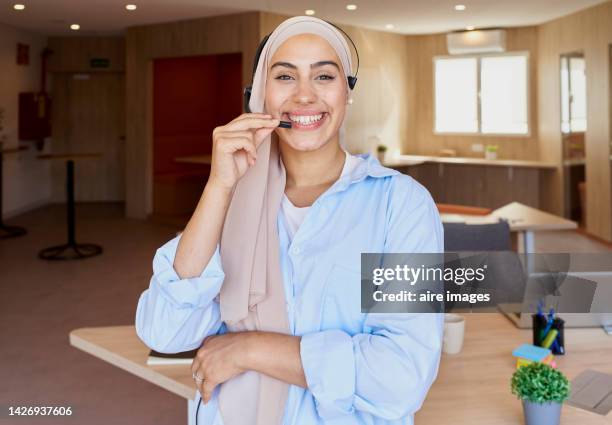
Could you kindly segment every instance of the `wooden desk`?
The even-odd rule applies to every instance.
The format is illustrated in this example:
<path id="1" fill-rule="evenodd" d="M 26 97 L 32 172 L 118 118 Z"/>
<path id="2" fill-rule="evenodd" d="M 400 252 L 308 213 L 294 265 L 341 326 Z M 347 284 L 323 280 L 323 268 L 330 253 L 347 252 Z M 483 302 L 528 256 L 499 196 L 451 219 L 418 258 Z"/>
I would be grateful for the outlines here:
<path id="1" fill-rule="evenodd" d="M 190 365 L 169 365 L 147 366 L 146 361 L 150 350 L 137 336 L 134 326 L 93 327 L 76 329 L 70 332 L 69 337 L 70 344 L 75 347 L 160 387 L 187 400 L 188 418 L 188 425 L 195 425 L 195 405 L 194 401 L 197 391 L 191 372 Z"/>
<path id="2" fill-rule="evenodd" d="M 510 379 L 516 365 L 510 352 L 520 344 L 531 341 L 531 331 L 518 329 L 499 313 L 466 314 L 466 336 L 463 351 L 456 355 L 443 355 L 438 376 L 415 420 L 418 425 L 464 424 L 501 425 L 519 425 L 523 423 L 521 403 L 510 393 Z M 71 345 L 188 400 L 188 419 L 194 421 L 196 388 L 192 378 L 189 365 L 157 366 L 147 366 L 146 361 L 149 350 L 139 339 L 133 326 L 116 326 L 112 327 L 84 328 L 73 330 L 70 334 Z M 559 369 L 572 379 L 585 369 L 590 368 L 607 373 L 612 373 L 612 362 L 609 357 L 612 350 L 612 337 L 608 336 L 599 328 L 587 329 L 565 329 L 567 355 L 556 357 Z M 561 423 L 576 425 L 612 424 L 612 412 L 604 417 L 564 404 Z"/>
<path id="3" fill-rule="evenodd" d="M 468 224 L 483 224 L 496 222 L 500 219 L 508 220 L 511 232 L 518 232 L 522 237 L 521 249 L 525 253 L 531 253 L 535 252 L 534 243 L 534 232 L 541 231 L 560 230 L 577 229 L 577 223 L 573 221 L 527 206 L 517 202 L 513 202 L 495 210 L 486 216 L 479 216 L 455 214 L 441 214 L 441 218 L 443 222 L 462 222 Z"/>
<path id="4" fill-rule="evenodd" d="M 519 330 L 499 313 L 464 314 L 466 321 L 466 332 L 463 351 L 456 355 L 443 355 L 437 379 L 430 390 L 422 408 L 415 416 L 415 424 L 422 425 L 454 424 L 511 425 L 520 425 L 524 424 L 521 402 L 510 392 L 510 380 L 516 364 L 511 354 L 512 350 L 523 343 L 532 341 L 532 330 Z M 584 370 L 588 368 L 612 374 L 612 339 L 599 328 L 565 329 L 566 356 L 555 356 L 559 369 L 571 380 Z M 612 411 L 605 417 L 564 404 L 560 424 L 567 425 L 612 424 Z"/>

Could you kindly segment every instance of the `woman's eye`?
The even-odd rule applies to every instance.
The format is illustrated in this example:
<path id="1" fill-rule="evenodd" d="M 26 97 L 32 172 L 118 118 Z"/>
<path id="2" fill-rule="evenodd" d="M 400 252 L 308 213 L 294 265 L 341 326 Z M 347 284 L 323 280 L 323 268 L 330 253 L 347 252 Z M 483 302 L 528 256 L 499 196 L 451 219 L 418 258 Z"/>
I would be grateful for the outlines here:
<path id="1" fill-rule="evenodd" d="M 318 75 L 317 79 L 326 80 L 333 80 L 336 78 L 333 76 L 324 74 L 319 76 Z M 283 74 L 276 77 L 275 78 L 275 79 L 280 80 L 288 80 L 294 78 L 290 76 L 285 74 Z"/>

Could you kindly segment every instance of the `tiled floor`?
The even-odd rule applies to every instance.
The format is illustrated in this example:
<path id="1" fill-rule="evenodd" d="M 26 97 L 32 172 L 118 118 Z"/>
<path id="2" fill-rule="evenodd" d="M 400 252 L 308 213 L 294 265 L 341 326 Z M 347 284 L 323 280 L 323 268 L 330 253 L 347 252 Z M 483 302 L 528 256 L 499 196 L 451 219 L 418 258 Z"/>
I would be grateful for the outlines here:
<path id="1" fill-rule="evenodd" d="M 67 336 L 70 330 L 81 327 L 133 324 L 138 295 L 149 285 L 152 257 L 157 247 L 173 236 L 177 229 L 144 221 L 124 219 L 122 204 L 84 204 L 77 207 L 77 241 L 97 243 L 104 247 L 103 255 L 79 261 L 65 262 L 48 262 L 37 259 L 38 249 L 65 242 L 65 208 L 61 205 L 48 206 L 9 220 L 9 224 L 25 226 L 29 233 L 23 237 L 0 241 L 0 405 L 3 411 L 0 415 L 0 424 L 77 424 L 81 425 L 158 424 L 186 424 L 186 401 L 159 388 L 70 346 Z M 70 419 L 12 420 L 3 415 L 7 405 L 47 405 L 72 406 L 74 414 Z"/>
<path id="2" fill-rule="evenodd" d="M 91 425 L 150 424 L 186 424 L 186 401 L 70 346 L 68 342 L 68 331 L 79 327 L 133 324 L 138 295 L 149 285 L 152 258 L 156 248 L 172 237 L 179 228 L 158 222 L 124 219 L 122 204 L 82 204 L 77 207 L 77 241 L 97 243 L 104 247 L 103 255 L 85 260 L 69 262 L 45 262 L 37 258 L 38 249 L 65 242 L 65 210 L 63 205 L 48 206 L 9 220 L 9 224 L 26 226 L 29 232 L 25 237 L 0 241 L 0 407 L 5 410 L 7 405 L 71 405 L 75 413 L 71 419 L 10 420 L 0 414 L 0 423 L 83 424 Z M 607 251 L 608 247 L 575 232 L 537 233 L 536 246 L 539 252 L 584 252 Z"/>

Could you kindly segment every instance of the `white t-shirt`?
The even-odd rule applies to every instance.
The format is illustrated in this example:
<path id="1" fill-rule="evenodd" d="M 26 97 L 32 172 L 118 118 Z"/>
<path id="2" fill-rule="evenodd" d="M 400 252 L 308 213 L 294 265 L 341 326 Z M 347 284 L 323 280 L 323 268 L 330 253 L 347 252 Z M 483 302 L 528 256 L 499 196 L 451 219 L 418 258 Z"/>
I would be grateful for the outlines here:
<path id="1" fill-rule="evenodd" d="M 288 231 L 290 241 L 292 240 L 299 227 L 303 221 L 310 207 L 311 206 L 301 207 L 296 207 L 284 193 L 283 196 L 280 211 L 282 215 Z M 356 156 L 354 156 L 345 151 L 346 156 L 344 165 L 339 179 L 346 174 L 351 173 L 353 170 L 362 159 Z"/>

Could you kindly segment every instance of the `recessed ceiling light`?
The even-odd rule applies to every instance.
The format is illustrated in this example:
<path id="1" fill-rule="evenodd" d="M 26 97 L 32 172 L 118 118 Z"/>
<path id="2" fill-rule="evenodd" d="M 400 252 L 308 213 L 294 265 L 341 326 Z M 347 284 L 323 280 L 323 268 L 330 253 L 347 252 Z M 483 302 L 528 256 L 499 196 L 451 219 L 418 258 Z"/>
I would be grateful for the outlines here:
<path id="1" fill-rule="evenodd" d="M 454 6 L 454 9 L 457 11 L 462 11 L 466 10 L 466 6 L 462 4 L 458 4 Z"/>
<path id="2" fill-rule="evenodd" d="M 315 14 L 315 10 L 311 9 L 307 9 L 306 11 L 305 9 L 305 14 L 310 16 Z"/>
<path id="3" fill-rule="evenodd" d="M 25 9 L 25 5 L 23 4 L 14 4 L 13 6 L 14 10 L 16 10 L 20 11 Z"/>
<path id="4" fill-rule="evenodd" d="M 385 27 L 387 29 L 393 29 L 394 27 L 394 25 L 392 24 L 386 24 Z"/>
<path id="5" fill-rule="evenodd" d="M 127 10 L 132 11 L 137 9 L 137 6 L 134 4 L 127 4 L 125 7 Z"/>
<path id="6" fill-rule="evenodd" d="M 467 25 L 466 30 L 471 31 L 475 29 L 475 27 L 473 26 L 468 26 Z"/>
<path id="7" fill-rule="evenodd" d="M 346 7 L 347 10 L 352 11 L 356 10 L 357 9 L 357 5 L 353 4 L 348 4 Z"/>
<path id="8" fill-rule="evenodd" d="M 75 30 L 75 31 L 80 29 L 80 25 L 78 24 L 71 24 L 70 27 L 71 30 Z"/>

